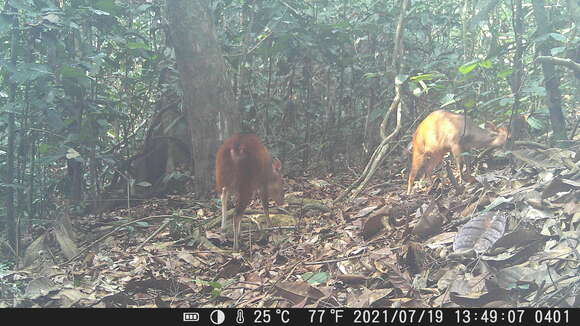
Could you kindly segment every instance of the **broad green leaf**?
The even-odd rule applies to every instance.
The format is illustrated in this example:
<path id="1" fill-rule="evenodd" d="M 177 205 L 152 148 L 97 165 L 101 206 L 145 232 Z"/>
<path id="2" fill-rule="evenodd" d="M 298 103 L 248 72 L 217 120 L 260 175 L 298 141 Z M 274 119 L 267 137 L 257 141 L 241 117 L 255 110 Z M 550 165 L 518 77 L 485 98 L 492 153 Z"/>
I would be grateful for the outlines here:
<path id="1" fill-rule="evenodd" d="M 97 119 L 96 121 L 99 126 L 104 127 L 109 127 L 109 122 L 104 119 Z"/>
<path id="2" fill-rule="evenodd" d="M 477 60 L 476 62 L 473 62 L 465 64 L 459 67 L 458 69 L 461 74 L 465 75 L 469 73 L 475 69 L 478 65 L 478 64 Z"/>
<path id="3" fill-rule="evenodd" d="M 512 74 L 513 72 L 513 70 L 512 69 L 508 69 L 497 73 L 497 77 L 500 78 L 505 78 Z"/>
<path id="4" fill-rule="evenodd" d="M 552 56 L 556 56 L 560 54 L 564 53 L 564 52 L 566 49 L 566 47 L 555 47 L 557 48 L 552 48 L 550 51 Z"/>
<path id="5" fill-rule="evenodd" d="M 467 108 L 471 108 L 475 106 L 476 102 L 475 99 L 471 98 L 470 98 L 466 100 L 465 100 L 463 104 L 463 106 Z"/>
<path id="6" fill-rule="evenodd" d="M 147 45 L 145 43 L 141 42 L 127 42 L 127 48 L 132 49 L 149 49 Z"/>
<path id="7" fill-rule="evenodd" d="M 549 36 L 555 40 L 559 41 L 564 43 L 567 42 L 567 38 L 564 36 L 558 33 L 550 33 Z"/>
<path id="8" fill-rule="evenodd" d="M 502 106 L 509 106 L 513 105 L 514 101 L 514 98 L 512 97 L 504 97 L 499 101 L 499 105 Z"/>
<path id="9" fill-rule="evenodd" d="M 115 4 L 114 0 L 100 0 L 98 1 L 92 5 L 92 7 L 98 10 L 103 11 L 109 14 L 116 16 L 120 14 L 121 12 L 121 8 L 117 5 Z"/>
<path id="10" fill-rule="evenodd" d="M 527 120 L 528 124 L 531 128 L 536 130 L 540 130 L 544 129 L 544 124 L 541 120 L 536 118 L 532 116 L 530 116 Z"/>
<path id="11" fill-rule="evenodd" d="M 534 39 L 535 42 L 540 43 L 547 41 L 550 36 L 549 34 L 543 34 L 536 36 Z"/>
<path id="12" fill-rule="evenodd" d="M 51 75 L 48 66 L 42 64 L 30 63 L 20 63 L 15 70 L 10 68 L 7 68 L 14 73 L 10 76 L 11 80 L 17 83 L 21 83 L 30 82 L 35 80 L 39 78 Z"/>
<path id="13" fill-rule="evenodd" d="M 9 17 L 5 14 L 0 14 L 0 34 L 6 33 L 10 31 L 12 24 L 12 23 Z"/>
<path id="14" fill-rule="evenodd" d="M 152 4 L 143 4 L 141 5 L 136 8 L 136 12 L 139 13 L 143 12 L 147 10 L 151 7 L 152 7 Z"/>
<path id="15" fill-rule="evenodd" d="M 50 12 L 52 13 L 48 13 L 42 16 L 42 18 L 50 23 L 54 24 L 58 24 L 61 22 L 61 18 L 58 14 L 54 13 Z"/>
<path id="16" fill-rule="evenodd" d="M 43 154 L 48 153 L 49 151 L 49 145 L 45 143 L 41 143 L 43 144 L 39 144 L 37 148 L 38 153 Z"/>
<path id="17" fill-rule="evenodd" d="M 86 77 L 85 73 L 80 69 L 67 65 L 63 65 L 60 70 L 61 76 L 64 78 L 82 78 Z"/>
<path id="18" fill-rule="evenodd" d="M 218 282 L 210 282 L 203 280 L 196 279 L 196 283 L 206 286 L 208 286 L 212 289 L 211 294 L 214 297 L 216 297 L 220 295 L 221 294 L 222 284 Z"/>
<path id="19" fill-rule="evenodd" d="M 301 275 L 302 279 L 313 285 L 318 284 L 322 284 L 327 282 L 329 278 L 329 274 L 326 272 L 320 272 L 316 273 L 310 272 L 308 272 Z"/>
<path id="20" fill-rule="evenodd" d="M 484 208 L 482 211 L 485 212 L 489 211 L 497 207 L 502 204 L 512 202 L 513 198 L 512 197 L 508 198 L 502 197 L 500 196 L 496 198 L 495 197 L 494 201 Z"/>
<path id="21" fill-rule="evenodd" d="M 9 0 L 8 3 L 11 6 L 17 9 L 22 10 L 27 12 L 32 11 L 33 7 L 33 0 Z"/>
<path id="22" fill-rule="evenodd" d="M 479 67 L 480 66 L 483 68 L 488 69 L 492 67 L 493 65 L 492 61 L 488 59 L 489 60 L 485 60 L 479 63 Z"/>
<path id="23" fill-rule="evenodd" d="M 544 96 L 546 95 L 546 91 L 544 87 L 540 86 L 536 86 L 532 85 L 533 86 L 523 87 L 522 89 L 522 93 L 524 93 L 535 96 Z"/>
<path id="24" fill-rule="evenodd" d="M 41 161 L 43 161 L 48 164 L 64 158 L 66 154 L 61 152 L 55 154 L 44 156 L 46 157 L 42 157 Z"/>
<path id="25" fill-rule="evenodd" d="M 46 110 L 46 118 L 47 122 L 51 129 L 58 131 L 62 130 L 65 126 L 64 122 L 63 122 L 59 113 L 53 108 L 50 108 Z"/>

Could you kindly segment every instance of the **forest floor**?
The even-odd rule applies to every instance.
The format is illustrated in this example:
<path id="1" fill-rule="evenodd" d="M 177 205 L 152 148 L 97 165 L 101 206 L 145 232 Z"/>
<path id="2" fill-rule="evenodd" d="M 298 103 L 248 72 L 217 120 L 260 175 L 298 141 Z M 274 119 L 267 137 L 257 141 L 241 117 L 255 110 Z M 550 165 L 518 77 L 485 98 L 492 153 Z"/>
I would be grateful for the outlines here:
<path id="1" fill-rule="evenodd" d="M 25 268 L 0 273 L 0 307 L 361 307 L 511 307 L 541 306 L 578 307 L 580 303 L 579 245 L 580 225 L 580 173 L 572 151 L 559 149 L 524 148 L 507 152 L 495 152 L 492 157 L 479 162 L 475 175 L 478 182 L 466 185 L 464 192 L 453 189 L 444 171 L 439 173 L 439 182 L 429 191 L 418 182 L 413 195 L 406 196 L 404 176 L 391 173 L 386 167 L 358 197 L 333 204 L 333 200 L 358 177 L 354 173 L 321 178 L 301 177 L 286 180 L 286 204 L 270 209 L 275 229 L 258 232 L 255 227 L 258 222 L 265 226 L 259 201 L 255 200 L 246 212 L 242 226 L 241 253 L 233 253 L 231 228 L 220 231 L 221 212 L 218 200 L 200 202 L 184 195 L 146 201 L 136 207 L 121 209 L 98 216 L 73 217 L 75 245 L 66 242 L 66 223 L 57 223 L 28 246 Z M 40 253 L 29 257 L 33 249 Z"/>

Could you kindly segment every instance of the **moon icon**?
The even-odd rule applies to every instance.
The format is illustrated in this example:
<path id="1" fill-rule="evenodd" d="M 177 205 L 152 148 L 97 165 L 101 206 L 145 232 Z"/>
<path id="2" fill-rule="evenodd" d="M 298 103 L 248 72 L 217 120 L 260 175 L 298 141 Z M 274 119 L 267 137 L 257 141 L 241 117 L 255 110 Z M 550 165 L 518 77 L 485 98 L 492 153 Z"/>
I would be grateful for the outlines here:
<path id="1" fill-rule="evenodd" d="M 219 310 L 215 310 L 211 312 L 210 316 L 210 320 L 211 320 L 213 324 L 218 325 L 222 324 L 225 320 L 225 315 L 223 311 Z"/>

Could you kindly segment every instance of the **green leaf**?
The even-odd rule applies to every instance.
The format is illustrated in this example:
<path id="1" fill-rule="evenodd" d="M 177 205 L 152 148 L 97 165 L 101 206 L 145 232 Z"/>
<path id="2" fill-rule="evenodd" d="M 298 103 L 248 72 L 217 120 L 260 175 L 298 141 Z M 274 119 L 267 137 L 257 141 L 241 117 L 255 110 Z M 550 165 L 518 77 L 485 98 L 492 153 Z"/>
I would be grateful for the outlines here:
<path id="1" fill-rule="evenodd" d="M 544 87 L 535 85 L 531 85 L 533 86 L 523 87 L 522 89 L 522 93 L 528 94 L 534 96 L 546 96 L 546 91 Z"/>
<path id="2" fill-rule="evenodd" d="M 28 12 L 28 11 L 32 11 L 33 7 L 33 0 L 9 0 L 8 3 L 8 4 L 14 8 Z"/>
<path id="3" fill-rule="evenodd" d="M 317 284 L 322 284 L 327 282 L 329 278 L 329 273 L 325 272 L 320 272 L 316 273 L 310 272 L 308 272 L 301 275 L 302 279 L 306 281 L 310 284 L 316 285 Z"/>
<path id="4" fill-rule="evenodd" d="M 45 154 L 49 152 L 49 145 L 45 143 L 41 143 L 43 144 L 39 144 L 37 148 L 38 153 L 43 154 Z"/>
<path id="5" fill-rule="evenodd" d="M 61 118 L 61 117 L 57 111 L 53 108 L 50 108 L 46 110 L 46 120 L 48 124 L 53 130 L 58 131 L 59 131 L 65 127 L 64 123 Z"/>
<path id="6" fill-rule="evenodd" d="M 107 120 L 103 119 L 97 119 L 96 121 L 99 126 L 106 128 L 110 126 L 109 122 Z"/>
<path id="7" fill-rule="evenodd" d="M 558 41 L 565 43 L 567 42 L 567 38 L 564 36 L 558 33 L 550 33 L 549 36 L 555 40 Z"/>
<path id="8" fill-rule="evenodd" d="M 61 159 L 65 157 L 66 153 L 61 152 L 50 155 L 48 155 L 42 158 L 41 160 L 45 162 L 47 164 L 54 162 Z"/>
<path id="9" fill-rule="evenodd" d="M 141 222 L 135 222 L 136 225 L 142 227 L 149 227 L 150 225 L 149 223 L 144 221 L 139 221 Z"/>
<path id="10" fill-rule="evenodd" d="M 152 4 L 143 4 L 139 6 L 136 9 L 136 13 L 141 13 L 147 10 L 152 7 Z"/>
<path id="11" fill-rule="evenodd" d="M 85 72 L 80 69 L 73 67 L 69 65 L 63 65 L 60 70 L 60 75 L 61 73 L 62 78 L 84 78 L 86 77 Z"/>
<path id="12" fill-rule="evenodd" d="M 39 78 L 51 75 L 48 66 L 42 64 L 30 63 L 21 63 L 14 69 L 7 66 L 8 70 L 12 72 L 10 79 L 16 83 L 21 83 L 30 82 L 35 80 Z"/>
<path id="13" fill-rule="evenodd" d="M 488 69 L 492 67 L 493 66 L 493 62 L 492 61 L 488 59 L 489 60 L 485 60 L 479 63 L 479 66 L 483 68 Z"/>
<path id="14" fill-rule="evenodd" d="M 0 14 L 0 34 L 6 33 L 10 31 L 12 24 L 11 20 L 8 15 L 4 14 Z"/>
<path id="15" fill-rule="evenodd" d="M 149 49 L 147 45 L 145 43 L 141 42 L 127 42 L 127 48 L 130 49 Z"/>
<path id="16" fill-rule="evenodd" d="M 118 16 L 121 12 L 121 8 L 117 5 L 115 4 L 114 0 L 101 0 L 94 3 L 92 7 L 98 10 L 103 11 L 114 16 Z"/>
<path id="17" fill-rule="evenodd" d="M 365 73 L 363 76 L 363 78 L 367 79 L 376 78 L 377 78 L 382 75 L 379 73 Z"/>
<path id="18" fill-rule="evenodd" d="M 57 25 L 61 23 L 61 18 L 58 14 L 50 12 L 42 16 L 43 20 L 44 20 L 50 23 Z"/>
<path id="19" fill-rule="evenodd" d="M 513 97 L 505 97 L 501 99 L 500 98 L 499 105 L 502 106 L 509 106 L 513 105 L 514 101 L 515 101 Z"/>
<path id="20" fill-rule="evenodd" d="M 410 76 L 410 80 L 415 81 L 427 80 L 431 80 L 435 78 L 435 74 L 431 73 L 426 73 L 428 74 L 423 74 L 411 77 Z"/>
<path id="21" fill-rule="evenodd" d="M 513 73 L 513 71 L 512 69 L 508 69 L 497 73 L 497 77 L 500 78 L 505 78 L 509 76 Z"/>
<path id="22" fill-rule="evenodd" d="M 486 212 L 492 210 L 492 209 L 497 207 L 502 204 L 512 202 L 513 198 L 507 198 L 499 196 L 491 203 L 483 209 L 483 212 Z"/>
<path id="23" fill-rule="evenodd" d="M 463 106 L 467 108 L 471 108 L 475 106 L 476 102 L 475 99 L 471 98 L 470 98 L 466 100 L 465 100 L 463 104 Z"/>
<path id="24" fill-rule="evenodd" d="M 110 16 L 110 13 L 108 12 L 96 9 L 91 9 L 91 12 L 95 13 L 96 15 L 103 16 Z"/>
<path id="25" fill-rule="evenodd" d="M 475 62 L 467 63 L 459 67 L 458 69 L 461 74 L 465 75 L 469 73 L 475 69 L 478 65 L 478 63 L 476 60 Z"/>
<path id="26" fill-rule="evenodd" d="M 532 116 L 530 116 L 527 120 L 528 124 L 531 128 L 536 130 L 540 130 L 544 129 L 544 124 L 541 120 L 536 118 Z"/>
<path id="27" fill-rule="evenodd" d="M 555 47 L 557 48 L 552 48 L 550 51 L 552 56 L 556 56 L 563 53 L 566 49 L 566 47 Z"/>

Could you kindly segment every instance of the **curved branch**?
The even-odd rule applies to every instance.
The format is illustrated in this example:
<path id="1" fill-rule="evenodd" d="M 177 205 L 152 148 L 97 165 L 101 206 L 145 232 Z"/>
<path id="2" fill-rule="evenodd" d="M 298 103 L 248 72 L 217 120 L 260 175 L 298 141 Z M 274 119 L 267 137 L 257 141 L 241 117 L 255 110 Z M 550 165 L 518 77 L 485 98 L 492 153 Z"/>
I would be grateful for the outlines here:
<path id="1" fill-rule="evenodd" d="M 539 56 L 535 59 L 541 63 L 551 63 L 549 64 L 564 66 L 572 70 L 576 73 L 580 73 L 580 63 L 577 63 L 572 60 L 568 58 L 562 58 L 550 56 Z"/>

